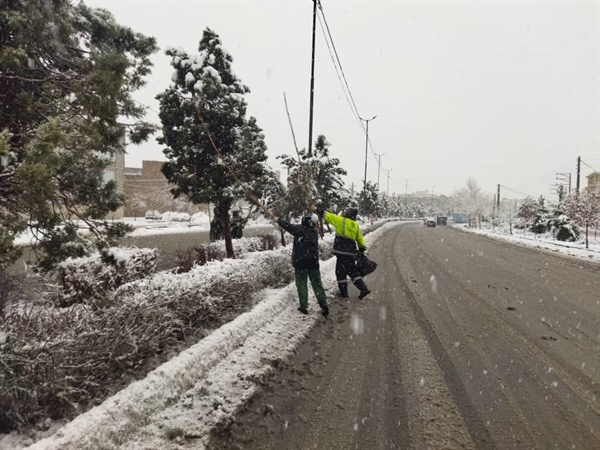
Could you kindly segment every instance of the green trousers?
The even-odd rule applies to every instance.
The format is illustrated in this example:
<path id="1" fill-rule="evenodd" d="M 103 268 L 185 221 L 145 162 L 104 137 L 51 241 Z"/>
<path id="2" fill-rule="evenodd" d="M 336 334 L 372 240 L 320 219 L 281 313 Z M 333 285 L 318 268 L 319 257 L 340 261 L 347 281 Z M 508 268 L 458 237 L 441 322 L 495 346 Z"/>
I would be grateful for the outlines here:
<path id="1" fill-rule="evenodd" d="M 311 284 L 319 305 L 321 308 L 327 305 L 325 292 L 322 283 L 319 268 L 314 268 L 312 269 L 295 269 L 295 281 L 299 298 L 300 307 L 304 309 L 308 308 L 308 292 L 307 279 L 310 279 Z"/>

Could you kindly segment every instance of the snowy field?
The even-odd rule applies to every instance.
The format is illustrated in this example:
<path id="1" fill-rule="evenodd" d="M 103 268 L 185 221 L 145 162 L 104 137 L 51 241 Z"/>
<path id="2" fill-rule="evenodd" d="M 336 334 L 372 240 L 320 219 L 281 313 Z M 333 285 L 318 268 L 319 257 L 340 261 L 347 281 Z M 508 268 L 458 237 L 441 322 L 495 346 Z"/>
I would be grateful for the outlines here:
<path id="1" fill-rule="evenodd" d="M 164 234 L 177 234 L 191 232 L 198 232 L 198 230 L 208 230 L 210 227 L 210 220 L 209 216 L 201 212 L 197 213 L 190 217 L 190 220 L 184 221 L 178 220 L 178 213 L 164 212 L 161 220 L 148 220 L 143 217 L 127 217 L 113 221 L 126 223 L 135 229 L 127 235 L 133 237 Z M 21 246 L 31 245 L 35 235 L 30 230 L 18 236 L 15 240 L 15 244 Z M 262 216 L 255 220 L 249 220 L 245 227 L 262 226 L 272 223 Z M 81 230 L 85 233 L 86 228 L 85 224 L 80 223 Z"/>

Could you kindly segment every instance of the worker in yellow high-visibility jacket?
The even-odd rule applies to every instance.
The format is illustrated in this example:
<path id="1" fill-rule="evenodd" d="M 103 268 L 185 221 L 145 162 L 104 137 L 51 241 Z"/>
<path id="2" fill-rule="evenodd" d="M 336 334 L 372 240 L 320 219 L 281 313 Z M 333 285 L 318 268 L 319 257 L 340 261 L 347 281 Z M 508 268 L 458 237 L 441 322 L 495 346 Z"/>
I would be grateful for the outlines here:
<path id="1" fill-rule="evenodd" d="M 337 258 L 336 265 L 336 277 L 339 289 L 338 296 L 344 298 L 348 298 L 348 282 L 347 277 L 349 276 L 353 283 L 360 291 L 359 298 L 361 299 L 368 295 L 370 292 L 361 276 L 358 273 L 356 267 L 356 259 L 357 251 L 362 252 L 366 251 L 366 246 L 358 224 L 356 221 L 358 213 L 357 208 L 349 208 L 340 216 L 327 211 L 321 206 L 315 208 L 318 215 L 335 228 L 336 235 L 334 240 L 333 251 Z"/>

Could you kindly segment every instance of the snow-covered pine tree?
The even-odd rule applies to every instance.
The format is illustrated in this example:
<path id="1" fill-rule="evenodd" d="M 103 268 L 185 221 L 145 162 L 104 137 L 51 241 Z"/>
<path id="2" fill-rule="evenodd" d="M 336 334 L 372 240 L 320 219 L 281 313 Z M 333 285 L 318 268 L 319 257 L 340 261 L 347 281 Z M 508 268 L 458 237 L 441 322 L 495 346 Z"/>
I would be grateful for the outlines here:
<path id="1" fill-rule="evenodd" d="M 575 242 L 579 237 L 579 229 L 565 213 L 564 208 L 564 198 L 563 201 L 554 207 L 552 213 L 551 217 L 548 221 L 548 227 L 552 232 L 555 238 L 560 241 L 566 241 Z"/>
<path id="2" fill-rule="evenodd" d="M 233 172 L 257 198 L 261 196 L 261 191 L 275 175 L 266 164 L 266 147 L 262 131 L 258 126 L 255 118 L 246 119 L 246 102 L 243 96 L 251 91 L 234 74 L 231 67 L 233 59 L 224 48 L 218 35 L 208 27 L 203 33 L 197 54 L 191 56 L 182 49 L 170 48 L 166 52 L 175 71 L 172 78 L 172 85 L 156 97 L 160 102 L 160 118 L 162 125 L 162 134 L 157 141 L 165 146 L 164 153 L 168 160 L 162 167 L 163 174 L 175 187 L 171 190 L 176 198 L 184 192 L 193 203 L 214 203 L 223 224 L 228 257 L 234 257 L 229 220 L 229 210 L 235 201 L 245 196 L 244 190 L 229 170 Z M 202 123 L 197 116 L 196 105 L 200 111 Z M 213 142 L 219 150 L 220 156 L 216 153 Z"/>
<path id="3" fill-rule="evenodd" d="M 340 166 L 340 159 L 330 157 L 330 144 L 324 135 L 318 135 L 313 151 L 313 156 L 309 158 L 306 149 L 299 150 L 300 160 L 302 165 L 302 169 L 296 156 L 284 155 L 278 156 L 282 164 L 289 170 L 288 183 L 289 192 L 288 199 L 288 213 L 297 217 L 306 213 L 309 209 L 308 201 L 312 200 L 315 204 L 321 203 L 331 211 L 339 212 L 350 204 L 350 195 L 344 184 L 342 177 L 348 173 Z M 308 199 L 304 184 L 304 174 L 306 178 L 306 187 L 312 198 Z"/>
<path id="4" fill-rule="evenodd" d="M 128 130 L 129 142 L 140 143 L 153 131 L 153 126 L 142 120 L 145 110 L 133 101 L 131 93 L 144 85 L 144 77 L 151 71 L 150 55 L 158 50 L 155 41 L 118 24 L 108 11 L 88 7 L 84 3 L 65 0 L 6 0 L 0 8 L 0 106 L 0 157 L 0 267 L 10 264 L 18 255 L 14 245 L 14 237 L 28 226 L 33 228 L 35 252 L 41 257 L 40 268 L 50 268 L 57 262 L 70 256 L 81 256 L 94 245 L 77 233 L 78 223 L 75 219 L 85 222 L 96 238 L 95 243 L 102 245 L 108 239 L 122 235 L 125 229 L 102 219 L 123 204 L 124 198 L 115 192 L 115 183 L 103 181 L 104 170 L 118 149 L 122 150 L 123 133 Z M 120 123 L 121 117 L 126 117 L 128 124 Z"/>
<path id="5" fill-rule="evenodd" d="M 546 232 L 548 224 L 549 217 L 548 215 L 549 211 L 545 204 L 545 198 L 542 196 L 540 196 L 537 201 L 535 205 L 535 212 L 532 219 L 531 230 L 534 234 L 542 234 Z"/>
<path id="6" fill-rule="evenodd" d="M 529 227 L 533 222 L 536 216 L 538 208 L 538 203 L 533 197 L 527 196 L 521 203 L 518 208 L 517 215 L 518 218 L 522 219 L 525 224 L 525 228 Z"/>
<path id="7" fill-rule="evenodd" d="M 381 202 L 379 198 L 379 193 L 376 185 L 368 181 L 359 194 L 358 202 L 358 206 L 360 214 L 367 216 L 375 216 L 380 217 L 383 211 L 383 207 Z"/>

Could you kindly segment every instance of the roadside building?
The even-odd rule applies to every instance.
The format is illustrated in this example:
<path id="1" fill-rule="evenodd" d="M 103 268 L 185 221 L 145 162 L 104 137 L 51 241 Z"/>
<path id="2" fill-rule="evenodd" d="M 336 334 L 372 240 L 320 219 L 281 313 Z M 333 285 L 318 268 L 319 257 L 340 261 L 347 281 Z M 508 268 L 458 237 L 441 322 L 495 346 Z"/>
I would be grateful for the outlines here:
<path id="1" fill-rule="evenodd" d="M 584 190 L 586 190 L 590 192 L 594 192 L 600 194 L 600 172 L 595 171 L 593 172 L 587 176 L 588 183 Z"/>

